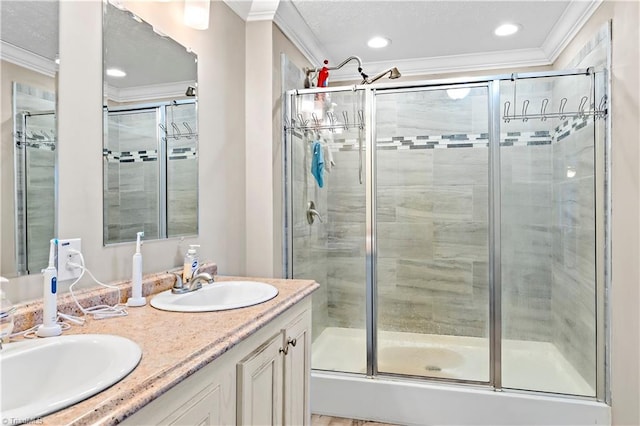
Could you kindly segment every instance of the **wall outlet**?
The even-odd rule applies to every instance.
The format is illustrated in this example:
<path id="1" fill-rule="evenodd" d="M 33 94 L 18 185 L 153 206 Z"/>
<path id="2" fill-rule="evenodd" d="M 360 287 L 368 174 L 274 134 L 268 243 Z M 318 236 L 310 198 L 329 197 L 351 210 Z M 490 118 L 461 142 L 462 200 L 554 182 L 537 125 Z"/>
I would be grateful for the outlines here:
<path id="1" fill-rule="evenodd" d="M 76 279 L 81 275 L 82 269 L 78 267 L 73 267 L 68 265 L 68 262 L 80 264 L 81 262 L 80 257 L 70 252 L 70 250 L 81 252 L 81 241 L 80 237 L 75 239 L 62 239 L 58 240 L 57 280 L 62 281 Z"/>

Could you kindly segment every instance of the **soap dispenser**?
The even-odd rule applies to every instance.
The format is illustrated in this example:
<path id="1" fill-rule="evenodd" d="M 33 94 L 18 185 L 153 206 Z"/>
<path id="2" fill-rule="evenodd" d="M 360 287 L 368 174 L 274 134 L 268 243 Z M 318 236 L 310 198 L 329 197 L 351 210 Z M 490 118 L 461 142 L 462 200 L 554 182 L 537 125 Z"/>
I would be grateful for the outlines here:
<path id="1" fill-rule="evenodd" d="M 15 308 L 9 299 L 5 297 L 4 291 L 0 288 L 0 342 L 3 342 L 9 339 L 14 327 L 14 316 Z M 7 279 L 3 277 L 0 277 L 0 284 L 8 283 Z"/>
<path id="2" fill-rule="evenodd" d="M 200 245 L 190 245 L 188 250 L 184 258 L 183 271 L 183 282 L 189 282 L 193 276 L 194 272 L 198 269 L 199 266 L 197 253 L 196 251 L 196 247 L 200 247 Z"/>
<path id="3" fill-rule="evenodd" d="M 136 251 L 132 259 L 132 279 L 131 283 L 132 287 L 132 296 L 127 301 L 127 306 L 132 307 L 137 307 L 146 305 L 146 298 L 142 296 L 142 265 L 141 242 L 141 237 L 144 236 L 144 232 L 138 232 L 137 234 Z"/>

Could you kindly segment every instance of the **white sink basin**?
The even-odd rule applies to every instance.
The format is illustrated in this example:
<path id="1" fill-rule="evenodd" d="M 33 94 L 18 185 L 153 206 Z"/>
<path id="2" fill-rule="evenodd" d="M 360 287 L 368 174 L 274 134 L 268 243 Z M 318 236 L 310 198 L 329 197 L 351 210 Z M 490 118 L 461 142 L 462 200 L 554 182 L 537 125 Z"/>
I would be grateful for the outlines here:
<path id="1" fill-rule="evenodd" d="M 277 288 L 267 283 L 252 281 L 224 281 L 205 285 L 199 290 L 183 294 L 173 294 L 170 290 L 160 293 L 151 299 L 150 305 L 161 310 L 184 312 L 202 312 L 235 309 L 263 303 L 275 297 L 278 293 Z"/>
<path id="2" fill-rule="evenodd" d="M 17 424 L 52 413 L 96 394 L 119 381 L 136 367 L 141 357 L 141 351 L 138 345 L 130 340 L 119 336 L 88 334 L 84 335 L 72 335 L 30 340 L 4 344 L 0 354 L 1 385 L 0 410 L 3 424 Z"/>

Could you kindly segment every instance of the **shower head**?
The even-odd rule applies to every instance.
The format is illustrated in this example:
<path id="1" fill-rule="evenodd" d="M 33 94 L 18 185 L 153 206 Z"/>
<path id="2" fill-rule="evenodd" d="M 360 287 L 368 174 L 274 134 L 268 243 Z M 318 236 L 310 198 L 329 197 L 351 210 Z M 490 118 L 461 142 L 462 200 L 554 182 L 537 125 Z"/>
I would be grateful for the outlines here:
<path id="1" fill-rule="evenodd" d="M 377 75 L 371 79 L 368 79 L 363 73 L 363 80 L 360 84 L 370 84 L 380 79 L 388 74 L 389 74 L 389 79 L 396 79 L 401 77 L 401 73 L 399 71 L 396 67 L 393 67 Z"/>
<path id="2" fill-rule="evenodd" d="M 196 88 L 193 86 L 188 86 L 186 92 L 185 91 L 185 96 L 191 97 L 196 96 Z"/>

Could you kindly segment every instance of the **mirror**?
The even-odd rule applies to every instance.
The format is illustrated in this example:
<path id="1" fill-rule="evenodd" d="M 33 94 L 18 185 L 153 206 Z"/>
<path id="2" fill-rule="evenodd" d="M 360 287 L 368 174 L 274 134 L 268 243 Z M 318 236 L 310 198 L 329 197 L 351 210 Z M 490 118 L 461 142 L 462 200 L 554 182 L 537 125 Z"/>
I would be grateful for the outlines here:
<path id="1" fill-rule="evenodd" d="M 197 99 L 197 56 L 132 13 L 109 3 L 105 3 L 103 22 L 104 137 L 103 141 L 104 211 L 104 245 L 136 240 L 136 232 L 144 231 L 144 240 L 197 235 L 198 152 Z"/>
<path id="2" fill-rule="evenodd" d="M 48 258 L 48 241 L 55 236 L 56 228 L 56 152 L 57 137 L 56 108 L 56 87 L 58 47 L 58 1 L 16 1 L 2 0 L 0 4 L 0 50 L 2 87 L 1 94 L 2 128 L 0 161 L 2 170 L 0 194 L 1 217 L 0 230 L 0 275 L 7 277 L 36 273 L 46 267 Z"/>

